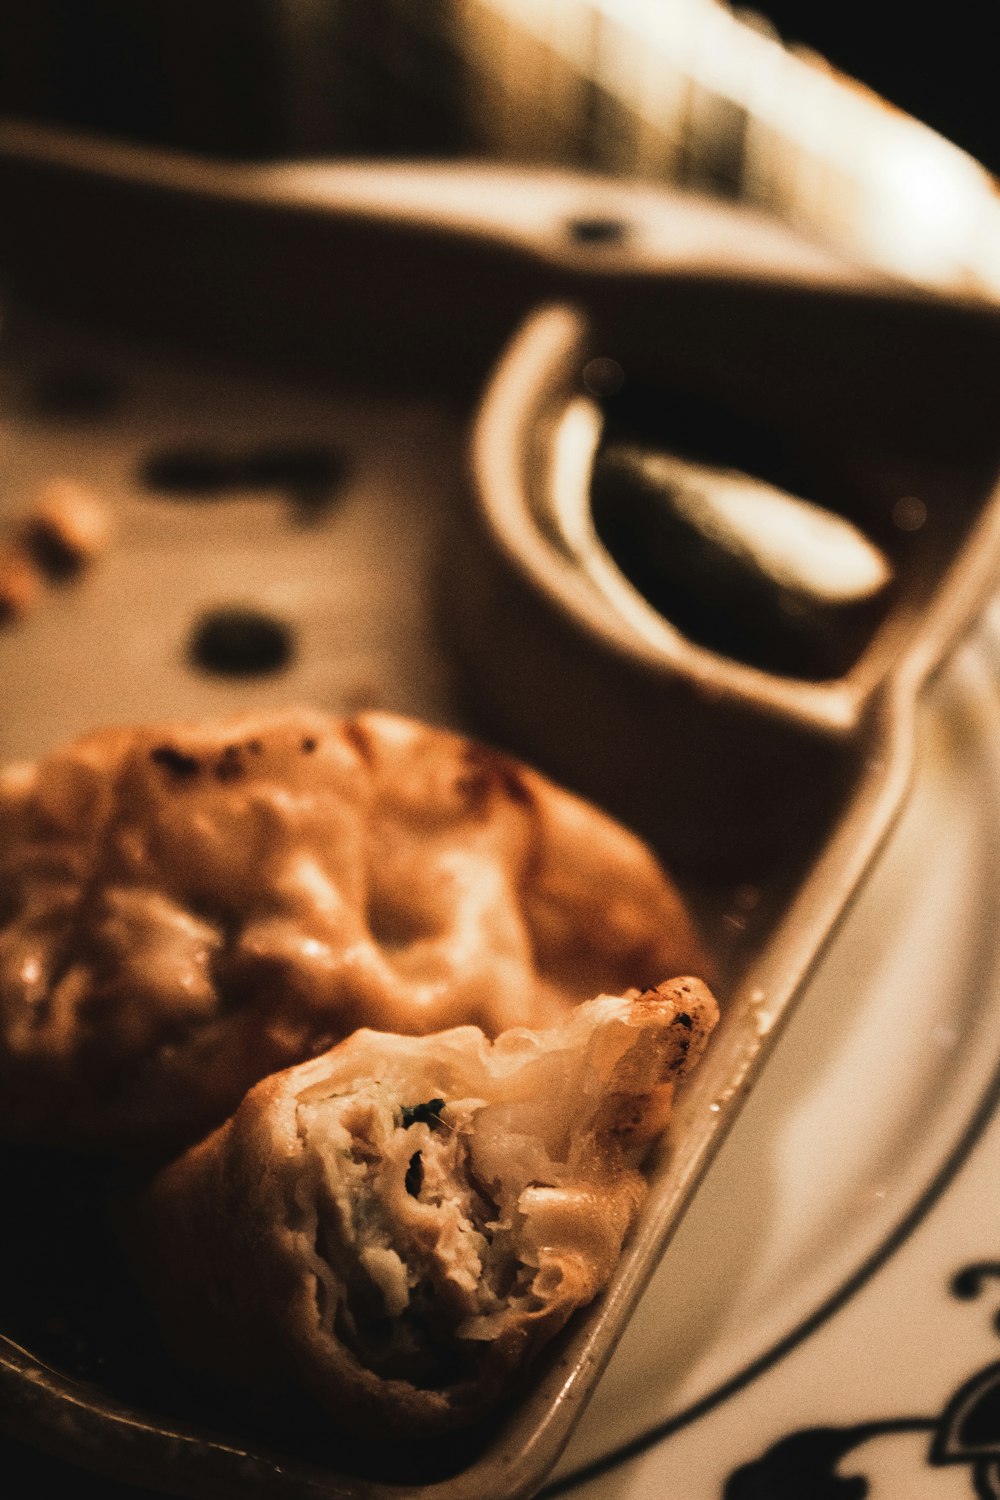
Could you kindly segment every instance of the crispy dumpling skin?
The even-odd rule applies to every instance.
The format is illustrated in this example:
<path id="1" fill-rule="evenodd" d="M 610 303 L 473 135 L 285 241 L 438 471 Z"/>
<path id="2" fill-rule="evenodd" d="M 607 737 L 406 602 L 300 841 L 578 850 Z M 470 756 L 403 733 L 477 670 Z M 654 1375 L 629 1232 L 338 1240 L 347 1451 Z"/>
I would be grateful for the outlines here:
<path id="1" fill-rule="evenodd" d="M 548 1032 L 512 1029 L 493 1041 L 467 1026 L 417 1039 L 362 1030 L 318 1058 L 258 1083 L 226 1124 L 158 1175 L 136 1215 L 132 1251 L 172 1349 L 184 1362 L 236 1382 L 258 1398 L 305 1391 L 339 1424 L 360 1435 L 430 1435 L 472 1424 L 514 1385 L 534 1353 L 607 1284 L 647 1189 L 639 1163 L 667 1123 L 674 1083 L 696 1062 L 718 1015 L 711 993 L 696 979 L 678 979 L 648 991 L 586 1002 Z"/>
<path id="2" fill-rule="evenodd" d="M 592 994 L 655 981 L 664 973 L 707 972 L 700 944 L 677 891 L 645 847 L 612 820 L 513 759 L 456 735 L 379 712 L 343 719 L 300 709 L 211 724 L 106 731 L 0 775 L 0 1136 L 135 1151 L 180 1149 L 227 1115 L 257 1079 L 317 1053 L 360 1026 L 418 1034 L 475 1023 L 492 1036 L 512 1025 L 546 1025 Z"/>

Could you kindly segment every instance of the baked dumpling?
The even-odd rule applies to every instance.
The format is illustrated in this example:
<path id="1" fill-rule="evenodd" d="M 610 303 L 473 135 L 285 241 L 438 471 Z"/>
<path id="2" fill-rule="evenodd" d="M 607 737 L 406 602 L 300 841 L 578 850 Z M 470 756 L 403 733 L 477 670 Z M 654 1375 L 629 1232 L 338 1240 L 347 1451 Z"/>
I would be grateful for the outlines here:
<path id="1" fill-rule="evenodd" d="M 549 1031 L 507 1030 L 492 1042 L 474 1026 L 416 1038 L 361 1030 L 322 1056 L 258 1083 L 226 1124 L 158 1175 L 139 1210 L 134 1253 L 169 1343 L 182 1360 L 268 1395 L 306 1390 L 340 1424 L 359 1434 L 427 1435 L 472 1423 L 503 1395 L 528 1358 L 607 1284 L 646 1191 L 640 1161 L 667 1123 L 673 1086 L 698 1058 L 718 1015 L 711 993 L 696 979 L 677 979 L 642 993 L 587 1001 Z"/>
<path id="2" fill-rule="evenodd" d="M 582 999 L 682 972 L 705 973 L 705 959 L 680 897 L 646 847 L 614 822 L 526 766 L 464 738 L 379 712 L 341 720 L 302 709 L 209 724 L 105 731 L 0 776 L 0 1134 L 13 1138 L 140 1149 L 179 1149 L 225 1117 L 258 1078 L 318 1053 L 359 1026 L 418 1034 L 471 1023 L 493 1036 L 511 1025 L 550 1025 Z"/>

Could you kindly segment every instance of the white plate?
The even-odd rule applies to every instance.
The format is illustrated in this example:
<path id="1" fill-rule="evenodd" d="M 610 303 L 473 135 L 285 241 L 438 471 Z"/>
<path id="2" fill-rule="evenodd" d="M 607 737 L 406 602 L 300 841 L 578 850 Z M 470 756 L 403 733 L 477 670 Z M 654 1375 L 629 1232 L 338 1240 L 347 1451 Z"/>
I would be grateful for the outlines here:
<path id="1" fill-rule="evenodd" d="M 1000 703 L 992 648 L 986 632 L 962 651 L 932 692 L 923 711 L 916 783 L 902 821 L 788 1027 L 640 1304 L 550 1487 L 594 1500 L 604 1496 L 688 1500 L 720 1496 L 725 1477 L 743 1457 L 708 1432 L 715 1414 L 728 1405 L 727 1428 L 747 1439 L 741 1416 L 761 1380 L 848 1303 L 893 1254 L 912 1239 L 948 1181 L 978 1140 L 1000 1060 Z M 839 1376 L 845 1391 L 863 1386 L 879 1349 L 866 1350 L 863 1327 Z M 698 1441 L 708 1488 L 697 1487 L 691 1464 L 691 1444 Z M 874 1406 L 851 1420 L 884 1423 L 895 1408 Z M 784 1500 L 775 1471 L 755 1496 Z M 788 1402 L 787 1383 L 771 1378 L 776 1401 Z M 955 1465 L 933 1471 L 935 1484 L 961 1472 Z M 821 1495 L 803 1479 L 796 1496 Z M 820 1407 L 807 1425 L 831 1422 Z M 761 1400 L 754 1400 L 754 1423 L 761 1425 Z M 585 1485 L 572 1478 L 598 1473 Z"/>

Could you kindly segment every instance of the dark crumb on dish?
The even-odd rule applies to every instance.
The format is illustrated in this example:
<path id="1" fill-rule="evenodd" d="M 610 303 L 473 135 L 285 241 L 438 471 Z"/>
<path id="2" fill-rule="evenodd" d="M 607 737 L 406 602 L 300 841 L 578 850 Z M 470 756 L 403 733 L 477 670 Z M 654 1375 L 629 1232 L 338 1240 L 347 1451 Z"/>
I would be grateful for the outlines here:
<path id="1" fill-rule="evenodd" d="M 234 677 L 268 675 L 283 671 L 290 663 L 294 654 L 293 634 L 289 626 L 269 615 L 245 607 L 211 611 L 197 620 L 188 653 L 193 664 L 211 674 Z"/>
<path id="2" fill-rule="evenodd" d="M 142 467 L 140 478 L 147 489 L 176 498 L 197 501 L 230 497 L 237 498 L 249 491 L 283 489 L 295 504 L 297 512 L 308 519 L 327 507 L 339 490 L 347 468 L 342 454 L 329 447 L 290 443 L 278 443 L 245 452 L 232 452 L 208 444 L 171 447 L 150 454 Z"/>
<path id="3" fill-rule="evenodd" d="M 346 465 L 341 453 L 325 446 L 288 443 L 277 443 L 256 450 L 239 463 L 242 476 L 246 485 L 273 486 L 313 492 L 329 489 L 340 482 L 346 472 Z"/>
<path id="4" fill-rule="evenodd" d="M 233 482 L 231 461 L 215 448 L 195 446 L 172 448 L 151 454 L 141 472 L 141 479 L 146 488 L 181 497 L 187 496 L 198 497 L 216 494 Z"/>

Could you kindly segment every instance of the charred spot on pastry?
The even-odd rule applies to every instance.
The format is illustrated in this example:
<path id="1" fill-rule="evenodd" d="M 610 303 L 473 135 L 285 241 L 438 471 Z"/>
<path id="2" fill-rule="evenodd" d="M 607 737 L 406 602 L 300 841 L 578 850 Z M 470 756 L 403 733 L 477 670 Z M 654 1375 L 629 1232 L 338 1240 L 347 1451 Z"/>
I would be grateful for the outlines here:
<path id="1" fill-rule="evenodd" d="M 693 1023 L 691 1017 L 686 1012 L 681 1012 L 675 1018 L 678 1024 L 689 1030 L 692 1028 Z"/>
<path id="2" fill-rule="evenodd" d="M 217 780 L 224 783 L 237 781 L 246 775 L 246 770 L 242 763 L 235 761 L 220 760 L 213 769 Z"/>
<path id="3" fill-rule="evenodd" d="M 371 740 L 364 728 L 356 719 L 349 719 L 343 724 L 342 729 L 343 738 L 354 751 L 365 765 L 370 766 L 374 764 L 375 754 Z"/>
<path id="4" fill-rule="evenodd" d="M 498 757 L 498 770 L 501 783 L 506 794 L 510 800 L 525 806 L 532 802 L 532 795 L 530 789 L 526 783 L 519 767 L 513 762 L 504 757 Z"/>
<path id="5" fill-rule="evenodd" d="M 478 744 L 471 744 L 466 747 L 464 755 L 464 768 L 456 778 L 455 791 L 466 800 L 469 812 L 474 815 L 485 815 L 493 796 L 498 792 L 511 801 L 523 805 L 531 803 L 531 793 L 517 765 L 502 753 Z"/>
<path id="6" fill-rule="evenodd" d="M 241 748 L 235 744 L 230 744 L 225 747 L 214 767 L 214 773 L 217 779 L 223 782 L 229 782 L 237 780 L 246 775 L 246 768 L 243 762 Z"/>
<path id="7" fill-rule="evenodd" d="M 284 670 L 290 663 L 294 654 L 293 635 L 287 625 L 271 616 L 248 608 L 228 608 L 209 612 L 196 623 L 189 651 L 190 658 L 195 665 L 215 675 L 235 677 L 272 675 Z"/>
<path id="8" fill-rule="evenodd" d="M 196 757 L 181 751 L 175 747 L 161 744 L 150 751 L 150 758 L 152 762 L 166 771 L 173 777 L 179 780 L 191 780 L 197 775 L 201 768 L 200 762 Z"/>

